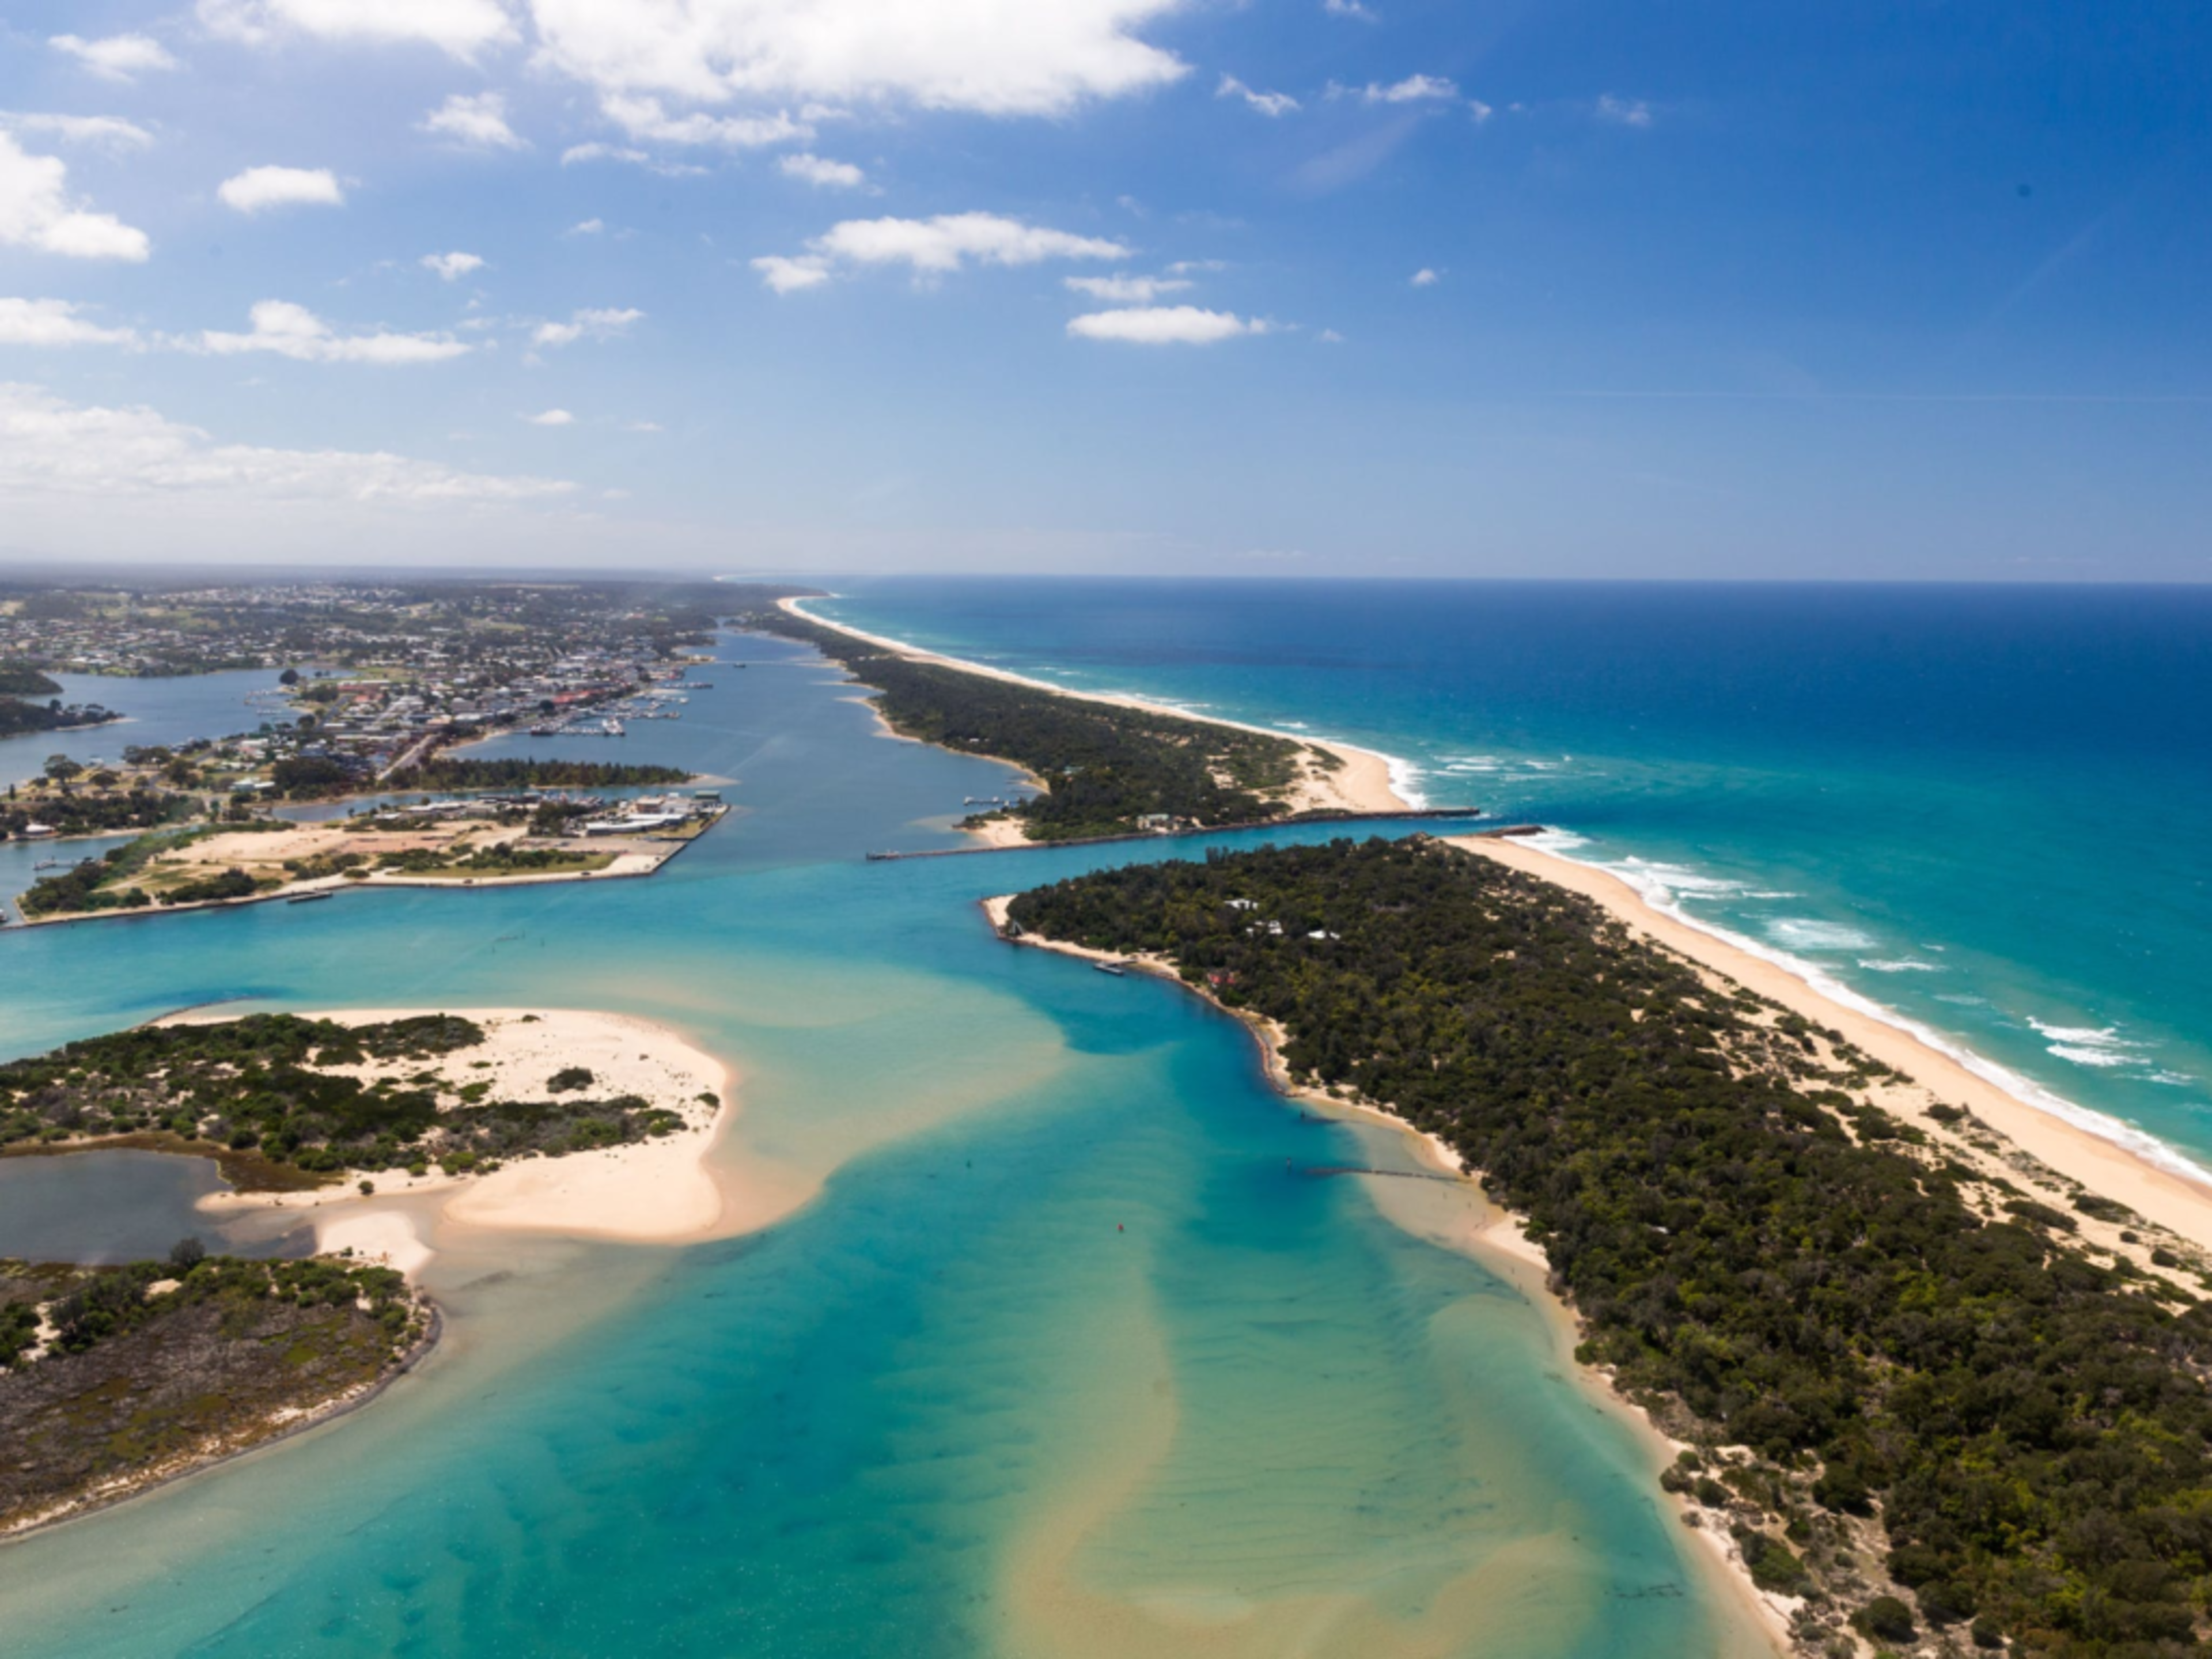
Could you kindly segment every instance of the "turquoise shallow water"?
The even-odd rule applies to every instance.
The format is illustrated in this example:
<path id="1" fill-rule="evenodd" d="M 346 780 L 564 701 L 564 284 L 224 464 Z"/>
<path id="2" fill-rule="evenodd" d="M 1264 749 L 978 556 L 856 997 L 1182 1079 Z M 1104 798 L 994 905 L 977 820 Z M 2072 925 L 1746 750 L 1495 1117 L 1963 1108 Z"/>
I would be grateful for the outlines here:
<path id="1" fill-rule="evenodd" d="M 981 895 L 1085 867 L 1077 852 L 864 865 L 866 848 L 942 844 L 962 795 L 995 791 L 999 769 L 872 736 L 869 719 L 816 663 L 781 644 L 744 640 L 684 713 L 629 740 L 625 758 L 667 754 L 730 777 L 744 811 L 648 881 L 467 892 L 396 892 L 0 935 L 0 1048 L 14 1053 L 226 996 L 286 1006 L 580 1006 L 640 1012 L 681 1025 L 741 1068 L 743 1111 L 729 1154 L 823 1186 L 812 1205 L 767 1233 L 678 1252 L 453 1236 L 431 1274 L 453 1325 L 433 1362 L 354 1419 L 87 1522 L 0 1550 L 0 1598 L 11 1654 L 1051 1654 L 1698 1655 L 1746 1650 L 1741 1625 L 1685 1560 L 1683 1535 L 1650 1502 L 1647 1454 L 1567 1376 L 1559 1334 L 1512 1284 L 1376 1209 L 1391 1182 L 1310 1178 L 1299 1166 L 1408 1157 L 1391 1136 L 1304 1121 L 1267 1091 L 1243 1032 L 1169 988 L 998 945 L 973 907 Z"/>
<path id="2" fill-rule="evenodd" d="M 2051 1109 L 2087 1109 L 2142 1150 L 2212 1169 L 2212 876 L 2201 827 L 2212 817 L 2212 589 L 945 580 L 857 584 L 823 614 L 1079 689 L 1132 690 L 1219 714 L 1346 738 L 1401 757 L 1409 782 L 1431 799 L 1559 827 L 1553 848 L 1614 870 L 1662 904 L 1781 957 L 1826 985 L 1895 1011 Z"/>

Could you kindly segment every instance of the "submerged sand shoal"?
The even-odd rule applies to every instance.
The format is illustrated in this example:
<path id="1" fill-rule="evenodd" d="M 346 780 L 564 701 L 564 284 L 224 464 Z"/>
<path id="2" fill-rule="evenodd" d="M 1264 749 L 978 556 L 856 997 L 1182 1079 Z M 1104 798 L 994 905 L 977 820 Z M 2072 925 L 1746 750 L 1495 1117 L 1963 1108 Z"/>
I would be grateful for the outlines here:
<path id="1" fill-rule="evenodd" d="M 1294 811 L 1331 810 L 1370 814 L 1405 811 L 1413 805 L 1394 788 L 1389 757 L 1355 745 L 1188 711 L 1130 695 L 1079 692 L 1000 668 L 935 653 L 804 611 L 802 597 L 786 597 L 776 603 L 787 613 L 910 660 L 970 673 L 1079 702 L 1088 702 L 1290 740 L 1334 757 L 1340 764 L 1333 770 L 1309 763 L 1291 790 L 1287 800 Z M 985 841 L 994 845 L 1020 844 L 1024 840 L 1018 825 L 986 825 Z"/>
<path id="2" fill-rule="evenodd" d="M 1654 1473 L 1672 1461 L 1683 1446 L 1663 1433 L 1643 1409 L 1612 1389 L 1608 1379 L 1570 1358 L 1581 1335 L 1577 1315 L 1550 1285 L 1550 1264 L 1543 1249 L 1528 1237 L 1521 1215 L 1491 1200 L 1459 1153 L 1438 1135 L 1422 1130 L 1386 1107 L 1295 1082 L 1280 1053 L 1289 1034 L 1280 1023 L 1246 1009 L 1230 1009 L 1203 986 L 1190 984 L 1164 956 L 1110 952 L 1030 933 L 1008 941 L 1091 962 L 1117 964 L 1173 981 L 1240 1022 L 1258 1042 L 1268 1082 L 1281 1094 L 1353 1125 L 1378 1128 L 1399 1138 L 1423 1172 L 1455 1178 L 1455 1187 L 1376 1177 L 1364 1182 L 1380 1213 L 1406 1231 L 1472 1257 L 1516 1286 L 1553 1328 L 1561 1356 L 1590 1397 L 1630 1427 L 1645 1446 Z M 1790 1651 L 1793 1599 L 1762 1591 L 1754 1584 L 1737 1546 L 1703 1524 L 1686 1498 L 1674 1504 L 1695 1541 L 1691 1556 L 1741 1619 L 1743 1638 L 1777 1653 Z M 981 900 L 981 908 L 1003 939 L 1013 894 Z M 1730 1639 L 1725 1651 L 1735 1656 L 1742 1645 Z"/>
<path id="3" fill-rule="evenodd" d="M 412 1058 L 329 1069 L 367 1081 L 438 1073 L 442 1095 L 471 1083 L 489 1083 L 491 1098 L 544 1098 L 552 1073 L 575 1066 L 592 1071 L 593 1098 L 634 1095 L 684 1117 L 683 1128 L 651 1139 L 588 1152 L 516 1159 L 488 1174 L 408 1176 L 404 1170 L 347 1171 L 343 1185 L 287 1194 L 216 1194 L 201 1202 L 211 1212 L 280 1209 L 310 1211 L 320 1251 L 351 1250 L 416 1274 L 433 1255 L 422 1226 L 516 1231 L 643 1243 L 685 1243 L 751 1230 L 780 1218 L 805 1200 L 784 1183 L 752 1180 L 713 1154 L 735 1114 L 738 1079 L 730 1066 L 667 1026 L 632 1016 L 574 1009 L 331 1010 L 303 1015 L 359 1026 L 442 1012 L 471 1018 L 486 1030 L 483 1044 L 428 1060 Z M 207 1023 L 237 1018 L 234 1008 L 191 1012 L 162 1023 Z"/>

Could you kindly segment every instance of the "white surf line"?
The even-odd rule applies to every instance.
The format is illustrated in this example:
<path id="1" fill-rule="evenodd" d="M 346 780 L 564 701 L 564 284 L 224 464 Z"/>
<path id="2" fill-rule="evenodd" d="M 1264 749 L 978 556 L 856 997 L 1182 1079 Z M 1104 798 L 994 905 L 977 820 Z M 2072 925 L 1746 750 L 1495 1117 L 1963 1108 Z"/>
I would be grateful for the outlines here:
<path id="1" fill-rule="evenodd" d="M 1573 855 L 1539 839 L 1522 842 L 1544 854 L 1613 877 L 1632 887 L 1654 908 L 1679 923 L 1771 963 L 1823 995 L 1924 1043 L 2026 1106 L 2112 1143 L 2166 1172 L 2212 1186 L 2212 1169 L 2166 1142 L 2122 1121 L 2070 1100 L 2043 1085 L 1979 1054 L 1960 1039 L 1872 1000 L 1801 957 L 1687 914 L 1670 891 L 1658 897 L 1638 882 L 1635 870 Z"/>

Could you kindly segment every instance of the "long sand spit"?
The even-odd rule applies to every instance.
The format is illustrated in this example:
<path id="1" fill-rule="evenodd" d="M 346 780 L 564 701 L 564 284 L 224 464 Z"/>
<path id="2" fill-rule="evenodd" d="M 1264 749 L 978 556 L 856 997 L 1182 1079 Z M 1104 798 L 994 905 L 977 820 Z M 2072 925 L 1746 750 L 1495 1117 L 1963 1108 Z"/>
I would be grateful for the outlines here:
<path id="1" fill-rule="evenodd" d="M 1340 810 L 1361 814 L 1406 811 L 1419 804 L 1401 795 L 1395 786 L 1391 757 L 1354 745 L 1201 714 L 1129 695 L 1079 692 L 1003 669 L 939 653 L 823 617 L 805 610 L 801 597 L 777 600 L 778 606 L 791 615 L 911 660 L 974 674 L 1076 701 L 1097 703 L 1286 739 L 1334 756 L 1340 763 L 1334 771 L 1309 764 L 1292 789 L 1288 801 L 1293 811 Z M 999 845 L 1021 841 L 1019 826 L 1001 822 L 974 832 Z"/>

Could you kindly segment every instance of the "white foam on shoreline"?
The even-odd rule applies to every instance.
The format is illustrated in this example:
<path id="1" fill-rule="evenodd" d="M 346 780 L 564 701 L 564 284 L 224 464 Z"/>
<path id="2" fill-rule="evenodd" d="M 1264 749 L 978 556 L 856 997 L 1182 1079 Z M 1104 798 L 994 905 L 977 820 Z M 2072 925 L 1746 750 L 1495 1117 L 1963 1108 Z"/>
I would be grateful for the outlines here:
<path id="1" fill-rule="evenodd" d="M 1830 1000 L 1917 1039 L 2022 1103 L 2115 1145 L 2163 1170 L 2212 1185 L 2212 1169 L 2155 1137 L 2122 1121 L 2071 1101 L 2033 1079 L 1984 1056 L 1957 1038 L 1873 1000 L 1799 956 L 1688 915 L 1672 894 L 1662 895 L 1640 884 L 1633 860 L 1624 865 L 1571 856 L 1567 848 L 1589 845 L 1587 839 L 1564 831 L 1528 839 L 1528 845 L 1625 881 L 1656 909 L 1678 922 L 1776 966 Z"/>

